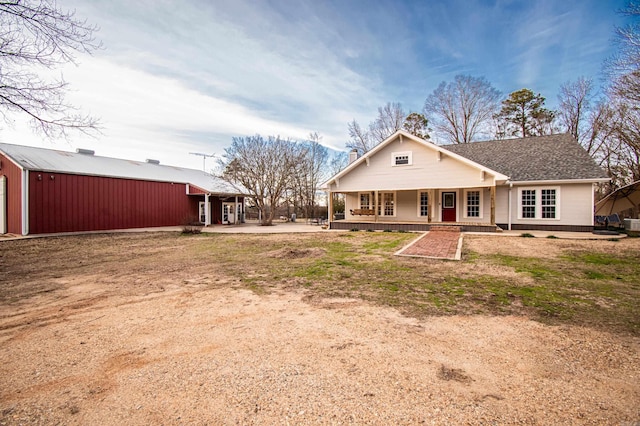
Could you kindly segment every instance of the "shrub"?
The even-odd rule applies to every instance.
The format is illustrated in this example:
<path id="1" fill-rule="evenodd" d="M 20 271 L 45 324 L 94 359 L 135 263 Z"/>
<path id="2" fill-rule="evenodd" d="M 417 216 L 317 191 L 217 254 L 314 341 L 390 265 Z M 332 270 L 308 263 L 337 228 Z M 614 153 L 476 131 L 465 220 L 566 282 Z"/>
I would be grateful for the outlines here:
<path id="1" fill-rule="evenodd" d="M 200 234 L 204 225 L 200 222 L 198 218 L 194 216 L 189 216 L 183 220 L 181 226 L 182 230 L 182 234 Z"/>
<path id="2" fill-rule="evenodd" d="M 521 237 L 526 238 L 534 238 L 536 237 L 532 234 L 528 233 L 524 233 L 520 235 Z"/>

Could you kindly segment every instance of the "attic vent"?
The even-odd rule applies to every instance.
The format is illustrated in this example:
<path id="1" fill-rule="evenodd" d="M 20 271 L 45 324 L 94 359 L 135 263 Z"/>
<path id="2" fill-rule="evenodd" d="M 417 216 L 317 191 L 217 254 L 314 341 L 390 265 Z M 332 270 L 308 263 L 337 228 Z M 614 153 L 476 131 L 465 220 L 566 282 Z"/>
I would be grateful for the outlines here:
<path id="1" fill-rule="evenodd" d="M 95 151 L 94 150 L 79 148 L 77 148 L 76 151 L 77 153 L 87 155 L 95 155 Z"/>
<path id="2" fill-rule="evenodd" d="M 146 159 L 146 162 L 150 164 L 154 164 L 159 165 L 160 163 L 160 161 L 155 159 Z"/>

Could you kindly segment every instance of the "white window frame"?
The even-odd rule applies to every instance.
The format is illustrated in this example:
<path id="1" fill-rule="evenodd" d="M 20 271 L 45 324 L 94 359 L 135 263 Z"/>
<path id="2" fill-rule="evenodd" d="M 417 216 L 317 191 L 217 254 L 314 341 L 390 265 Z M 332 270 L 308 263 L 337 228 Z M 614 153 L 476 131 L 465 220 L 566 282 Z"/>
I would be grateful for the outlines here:
<path id="1" fill-rule="evenodd" d="M 397 196 L 395 191 L 381 191 L 377 193 L 379 199 L 377 205 L 378 212 L 378 216 L 385 217 L 395 217 L 397 213 Z M 393 201 L 393 214 L 389 215 L 385 214 L 384 195 L 387 194 L 391 194 L 393 198 L 392 203 Z"/>
<path id="2" fill-rule="evenodd" d="M 541 188 L 540 191 L 540 218 L 546 220 L 553 220 L 557 218 L 559 209 L 559 191 L 555 188 Z M 543 215 L 543 208 L 547 206 L 542 204 L 543 198 L 542 192 L 545 191 L 552 191 L 550 190 L 555 191 L 555 201 L 553 205 L 554 209 L 555 209 L 554 213 L 555 213 L 553 218 L 544 218 Z M 547 205 L 550 206 L 552 205 Z"/>
<path id="3" fill-rule="evenodd" d="M 483 212 L 484 206 L 483 204 L 484 188 L 471 188 L 467 189 L 464 189 L 463 194 L 463 218 L 478 219 L 483 219 Z M 468 192 L 479 192 L 479 216 L 468 216 L 468 195 L 467 197 Z"/>
<path id="4" fill-rule="evenodd" d="M 391 156 L 391 166 L 394 167 L 400 167 L 411 166 L 412 164 L 412 151 L 404 151 L 402 152 L 393 152 Z M 397 164 L 397 158 L 400 157 L 404 157 L 406 156 L 408 160 L 408 164 Z"/>
<path id="5" fill-rule="evenodd" d="M 517 209 L 517 218 L 520 220 L 553 221 L 557 221 L 561 220 L 561 208 L 560 210 L 561 188 L 558 186 L 545 186 L 543 187 L 524 187 L 518 188 Z M 542 218 L 542 190 L 555 190 L 555 218 Z M 535 218 L 524 218 L 522 214 L 522 192 L 526 190 L 535 192 Z"/>
<path id="6" fill-rule="evenodd" d="M 199 213 L 198 218 L 200 223 L 206 223 L 206 209 L 205 207 L 206 205 L 204 201 L 200 201 L 198 204 L 198 211 Z"/>
<path id="7" fill-rule="evenodd" d="M 359 192 L 358 195 L 358 208 L 361 209 L 373 209 L 372 196 L 373 195 L 369 192 Z M 367 206 L 363 206 L 361 202 L 362 202 L 362 195 L 367 195 L 367 196 L 369 200 L 369 205 Z"/>
<path id="8" fill-rule="evenodd" d="M 429 190 L 418 190 L 417 193 L 417 217 L 421 218 L 425 218 L 429 217 L 429 215 L 433 200 L 431 200 L 431 195 Z M 421 194 L 424 194 L 422 193 L 426 193 L 428 198 L 426 199 L 428 200 L 427 207 L 427 213 L 426 215 L 422 215 L 421 206 Z"/>

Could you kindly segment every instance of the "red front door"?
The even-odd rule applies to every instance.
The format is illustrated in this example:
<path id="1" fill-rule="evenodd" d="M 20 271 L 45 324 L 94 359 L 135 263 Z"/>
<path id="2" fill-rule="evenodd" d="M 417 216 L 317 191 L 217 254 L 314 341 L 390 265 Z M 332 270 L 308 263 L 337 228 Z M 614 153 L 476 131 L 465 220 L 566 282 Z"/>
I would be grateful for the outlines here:
<path id="1" fill-rule="evenodd" d="M 456 222 L 456 192 L 442 192 L 442 222 Z"/>

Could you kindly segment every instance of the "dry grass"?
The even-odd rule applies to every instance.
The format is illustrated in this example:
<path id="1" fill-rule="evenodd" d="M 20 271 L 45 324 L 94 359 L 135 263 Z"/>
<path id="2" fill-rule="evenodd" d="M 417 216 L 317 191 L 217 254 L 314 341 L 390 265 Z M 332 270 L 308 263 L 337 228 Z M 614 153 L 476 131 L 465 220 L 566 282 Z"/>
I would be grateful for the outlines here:
<path id="1" fill-rule="evenodd" d="M 628 239 L 619 241 L 542 239 L 484 236 L 465 236 L 462 262 L 456 262 L 394 257 L 393 253 L 413 239 L 415 234 L 383 233 L 327 233 L 308 235 L 228 235 L 128 234 L 7 241 L 0 245 L 0 278 L 4 283 L 0 301 L 7 303 L 24 303 L 41 293 L 55 291 L 65 285 L 57 278 L 66 271 L 99 276 L 106 287 L 124 277 L 138 285 L 125 290 L 130 293 L 145 293 L 181 284 L 205 284 L 209 287 L 243 287 L 264 295 L 280 288 L 304 289 L 309 292 L 309 300 L 332 298 L 358 299 L 398 308 L 401 312 L 418 317 L 459 314 L 522 315 L 545 322 L 580 324 L 640 335 L 640 239 Z"/>

